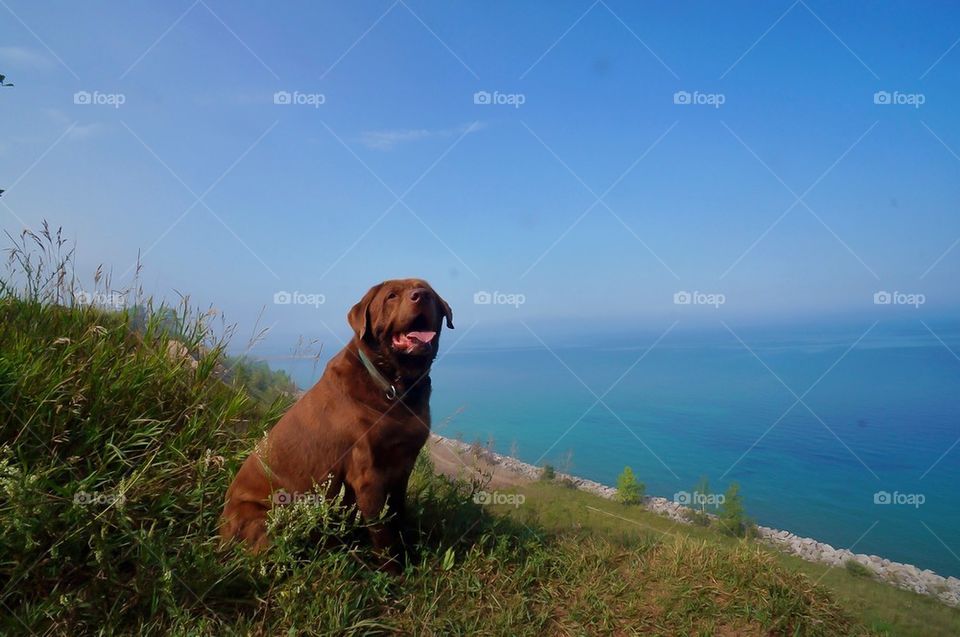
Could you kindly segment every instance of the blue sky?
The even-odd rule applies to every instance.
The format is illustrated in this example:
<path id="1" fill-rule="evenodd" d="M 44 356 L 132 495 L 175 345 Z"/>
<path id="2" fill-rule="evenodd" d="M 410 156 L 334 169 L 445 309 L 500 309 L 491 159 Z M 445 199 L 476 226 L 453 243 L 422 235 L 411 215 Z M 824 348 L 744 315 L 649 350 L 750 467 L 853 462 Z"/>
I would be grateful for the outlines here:
<path id="1" fill-rule="evenodd" d="M 802 321 L 837 316 L 889 317 L 957 313 L 960 260 L 960 121 L 956 116 L 960 67 L 960 8 L 950 3 L 789 3 L 487 2 L 231 3 L 212 0 L 153 3 L 4 2 L 0 4 L 0 69 L 15 86 L 0 92 L 5 131 L 0 144 L 0 225 L 11 234 L 47 219 L 77 241 L 79 271 L 88 275 L 102 262 L 121 288 L 139 250 L 143 255 L 142 285 L 160 298 L 188 292 L 198 305 L 213 305 L 248 333 L 260 311 L 277 340 L 345 334 L 344 312 L 370 285 L 385 278 L 416 275 L 429 279 L 453 306 L 459 324 L 515 325 L 517 319 L 598 331 L 609 325 L 661 328 L 678 319 L 686 323 Z M 874 305 L 873 294 L 882 290 L 925 295 L 923 307 Z M 682 291 L 723 294 L 723 307 L 676 305 L 673 295 Z M 478 290 L 523 295 L 523 306 L 474 304 Z M 278 291 L 323 295 L 320 307 L 273 303 Z M 474 103 L 481 90 L 503 103 Z M 290 93 L 292 104 L 275 103 L 276 92 Z M 78 92 L 99 103 L 74 103 Z"/>

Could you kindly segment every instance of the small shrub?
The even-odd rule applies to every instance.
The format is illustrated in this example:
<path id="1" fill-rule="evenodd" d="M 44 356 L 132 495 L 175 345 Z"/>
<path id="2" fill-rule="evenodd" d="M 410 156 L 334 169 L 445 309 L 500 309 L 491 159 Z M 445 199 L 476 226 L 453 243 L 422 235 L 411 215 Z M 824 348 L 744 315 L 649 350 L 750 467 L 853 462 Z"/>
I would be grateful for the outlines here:
<path id="1" fill-rule="evenodd" d="M 553 466 L 549 464 L 545 464 L 542 469 L 540 477 L 541 480 L 550 481 L 554 480 L 556 476 L 556 472 Z"/>
<path id="2" fill-rule="evenodd" d="M 712 493 L 709 483 L 708 477 L 704 474 L 693 488 L 693 494 L 699 496 L 699 503 L 695 503 L 694 506 L 698 506 L 700 513 L 706 513 L 706 504 Z M 716 509 L 716 504 L 711 505 Z"/>
<path id="3" fill-rule="evenodd" d="M 618 478 L 616 500 L 622 504 L 633 505 L 641 503 L 645 490 L 645 484 L 638 482 L 631 468 L 627 465 Z"/>
<path id="4" fill-rule="evenodd" d="M 730 484 L 724 496 L 718 517 L 718 521 L 722 530 L 726 533 L 739 537 L 755 537 L 755 526 L 753 522 L 746 514 L 739 488 L 739 484 L 735 482 Z"/>
<path id="5" fill-rule="evenodd" d="M 704 512 L 696 509 L 687 508 L 683 510 L 683 515 L 687 521 L 696 526 L 707 527 L 711 525 L 711 517 Z"/>
<path id="6" fill-rule="evenodd" d="M 486 444 L 482 443 L 479 439 L 475 440 L 470 446 L 470 453 L 473 458 L 479 461 L 495 464 L 496 460 L 494 453 L 495 442 L 493 437 L 489 437 Z"/>
<path id="7" fill-rule="evenodd" d="M 845 561 L 844 566 L 847 572 L 857 577 L 870 577 L 874 574 L 870 569 L 854 559 L 849 559 Z"/>

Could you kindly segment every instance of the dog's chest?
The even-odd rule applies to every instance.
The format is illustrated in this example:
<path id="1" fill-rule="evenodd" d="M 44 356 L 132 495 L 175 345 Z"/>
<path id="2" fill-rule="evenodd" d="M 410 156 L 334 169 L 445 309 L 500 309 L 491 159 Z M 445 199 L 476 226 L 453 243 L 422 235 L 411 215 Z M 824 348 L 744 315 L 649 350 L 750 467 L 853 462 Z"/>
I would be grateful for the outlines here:
<path id="1" fill-rule="evenodd" d="M 429 437 L 430 427 L 429 411 L 406 418 L 384 420 L 370 432 L 372 449 L 379 462 L 388 464 L 413 462 Z"/>

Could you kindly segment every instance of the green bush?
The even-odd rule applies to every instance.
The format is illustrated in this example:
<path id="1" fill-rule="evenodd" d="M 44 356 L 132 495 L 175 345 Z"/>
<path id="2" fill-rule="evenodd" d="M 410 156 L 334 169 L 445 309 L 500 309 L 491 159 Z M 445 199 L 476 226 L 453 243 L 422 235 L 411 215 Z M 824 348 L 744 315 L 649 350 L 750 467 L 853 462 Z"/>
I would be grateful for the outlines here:
<path id="1" fill-rule="evenodd" d="M 577 489 L 577 484 L 572 478 L 564 477 L 556 481 L 558 485 L 568 489 Z"/>
<path id="2" fill-rule="evenodd" d="M 732 482 L 724 495 L 724 499 L 720 506 L 718 517 L 719 528 L 725 533 L 739 537 L 751 537 L 755 535 L 755 526 L 751 519 L 747 516 L 739 490 L 738 483 Z"/>
<path id="3" fill-rule="evenodd" d="M 710 526 L 712 521 L 710 516 L 704 512 L 693 508 L 685 508 L 682 514 L 687 521 L 694 525 L 704 527 Z"/>
<path id="4" fill-rule="evenodd" d="M 294 382 L 286 372 L 281 370 L 272 370 L 266 362 L 252 359 L 247 356 L 225 356 L 224 361 L 225 368 L 224 379 L 228 381 L 241 386 L 254 398 L 262 402 L 271 403 L 276 400 L 286 400 L 295 396 L 298 390 Z"/>
<path id="5" fill-rule="evenodd" d="M 873 573 L 870 569 L 854 559 L 849 559 L 844 562 L 844 566 L 847 572 L 858 577 L 872 577 Z"/>
<path id="6" fill-rule="evenodd" d="M 623 504 L 632 505 L 641 504 L 645 493 L 645 485 L 637 481 L 630 467 L 626 466 L 618 478 L 617 485 L 616 500 Z"/>

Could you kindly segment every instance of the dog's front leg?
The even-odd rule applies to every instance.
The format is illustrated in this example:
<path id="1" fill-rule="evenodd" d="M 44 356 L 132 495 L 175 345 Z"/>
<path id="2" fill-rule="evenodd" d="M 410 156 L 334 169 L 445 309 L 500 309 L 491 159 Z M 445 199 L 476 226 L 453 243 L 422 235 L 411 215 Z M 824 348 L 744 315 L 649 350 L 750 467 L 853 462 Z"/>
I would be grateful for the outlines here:
<path id="1" fill-rule="evenodd" d="M 384 521 L 379 518 L 383 512 L 386 501 L 387 490 L 381 481 L 370 481 L 356 487 L 357 505 L 364 520 L 370 524 L 369 531 L 374 550 L 381 562 L 378 566 L 382 570 L 398 575 L 402 569 L 402 555 L 399 545 L 396 522 L 392 519 Z"/>
<path id="2" fill-rule="evenodd" d="M 369 532 L 374 550 L 380 560 L 379 569 L 398 575 L 403 568 L 396 527 L 392 519 L 384 522 L 381 518 L 389 492 L 387 482 L 381 474 L 374 469 L 369 456 L 355 450 L 352 471 L 348 478 L 356 497 L 356 504 L 365 522 L 370 523 Z M 358 462 L 357 456 L 367 456 Z"/>

